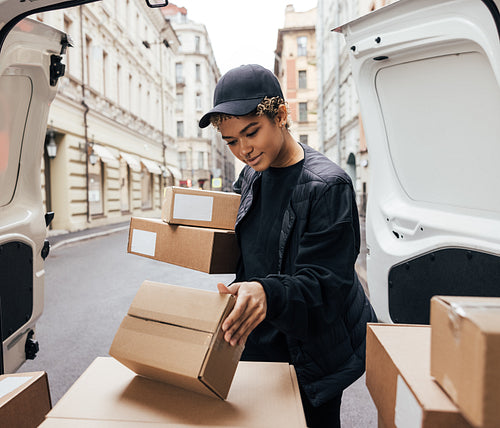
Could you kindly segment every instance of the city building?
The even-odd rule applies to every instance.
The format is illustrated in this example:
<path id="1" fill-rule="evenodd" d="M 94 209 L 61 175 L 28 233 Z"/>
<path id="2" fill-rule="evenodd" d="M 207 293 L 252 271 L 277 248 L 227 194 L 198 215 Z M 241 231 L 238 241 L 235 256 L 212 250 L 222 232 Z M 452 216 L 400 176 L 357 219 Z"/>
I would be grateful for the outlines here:
<path id="1" fill-rule="evenodd" d="M 174 110 L 175 94 L 175 55 L 179 42 L 173 29 L 158 9 L 149 9 L 143 0 L 119 0 L 104 0 L 93 4 L 56 11 L 39 13 L 36 18 L 65 32 L 75 41 L 65 57 L 66 68 L 65 75 L 60 80 L 58 94 L 51 107 L 48 122 L 43 170 L 43 193 L 47 211 L 54 211 L 55 215 L 52 225 L 54 229 L 74 231 L 128 220 L 132 215 L 160 217 L 164 186 L 179 183 L 180 175 L 175 138 Z"/>
<path id="2" fill-rule="evenodd" d="M 212 107 L 212 98 L 215 87 L 220 75 L 213 53 L 208 33 L 204 25 L 193 21 L 188 18 L 188 10 L 171 3 L 166 7 L 162 9 L 164 15 L 171 23 L 180 41 L 180 48 L 175 60 L 175 106 L 176 140 L 178 145 L 179 163 L 182 176 L 181 185 L 187 187 L 196 187 L 204 189 L 221 190 L 230 190 L 235 177 L 235 173 L 233 157 L 220 136 L 211 125 L 204 129 L 199 128 L 198 121 L 204 113 Z"/>
<path id="3" fill-rule="evenodd" d="M 284 28 L 279 29 L 275 57 L 274 71 L 280 82 L 290 109 L 291 126 L 290 130 L 297 140 L 319 150 L 319 144 L 317 126 L 318 101 L 317 90 L 316 43 L 316 8 L 303 12 L 296 12 L 293 5 L 287 5 L 285 12 L 285 23 Z"/>

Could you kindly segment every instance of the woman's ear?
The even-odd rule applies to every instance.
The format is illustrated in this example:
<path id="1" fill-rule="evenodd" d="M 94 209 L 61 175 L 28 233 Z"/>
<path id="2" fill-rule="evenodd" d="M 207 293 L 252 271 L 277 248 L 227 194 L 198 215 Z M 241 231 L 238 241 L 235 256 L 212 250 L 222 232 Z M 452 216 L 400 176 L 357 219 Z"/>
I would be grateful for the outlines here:
<path id="1" fill-rule="evenodd" d="M 285 127 L 287 123 L 288 116 L 288 112 L 287 108 L 285 104 L 280 104 L 278 108 L 278 111 L 276 117 L 276 121 L 278 126 L 281 127 Z"/>

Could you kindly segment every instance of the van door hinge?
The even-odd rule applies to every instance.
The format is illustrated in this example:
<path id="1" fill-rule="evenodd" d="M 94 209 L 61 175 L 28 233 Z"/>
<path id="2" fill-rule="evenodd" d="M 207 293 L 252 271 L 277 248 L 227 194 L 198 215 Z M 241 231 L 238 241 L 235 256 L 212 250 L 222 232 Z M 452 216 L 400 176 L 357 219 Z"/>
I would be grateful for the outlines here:
<path id="1" fill-rule="evenodd" d="M 56 86 L 58 79 L 64 75 L 65 71 L 65 65 L 61 62 L 62 58 L 62 56 L 56 55 L 51 55 L 50 74 L 50 85 L 52 86 Z"/>

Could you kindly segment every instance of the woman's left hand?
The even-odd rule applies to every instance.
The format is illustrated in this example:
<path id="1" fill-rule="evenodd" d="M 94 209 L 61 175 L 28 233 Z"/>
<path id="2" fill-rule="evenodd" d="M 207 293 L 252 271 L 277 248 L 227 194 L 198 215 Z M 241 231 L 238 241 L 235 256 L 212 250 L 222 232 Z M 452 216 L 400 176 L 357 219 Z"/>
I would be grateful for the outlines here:
<path id="1" fill-rule="evenodd" d="M 237 299 L 234 308 L 225 320 L 222 326 L 223 331 L 225 332 L 224 339 L 233 346 L 237 344 L 241 345 L 245 343 L 249 335 L 254 328 L 265 319 L 267 310 L 267 304 L 265 291 L 259 282 L 242 282 L 238 283 L 234 283 L 228 287 L 221 283 L 216 284 L 220 294 L 231 294 L 235 295 Z"/>

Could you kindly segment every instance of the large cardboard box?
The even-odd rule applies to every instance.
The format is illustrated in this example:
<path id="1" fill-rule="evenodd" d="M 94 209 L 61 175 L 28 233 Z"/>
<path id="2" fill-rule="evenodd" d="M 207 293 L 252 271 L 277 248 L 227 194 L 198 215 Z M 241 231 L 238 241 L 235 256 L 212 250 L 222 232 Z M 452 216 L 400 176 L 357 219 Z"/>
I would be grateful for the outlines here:
<path id="1" fill-rule="evenodd" d="M 380 425 L 386 428 L 403 427 L 440 428 L 444 427 L 463 428 L 471 428 L 455 405 L 434 380 L 430 377 L 430 346 L 431 334 L 429 326 L 381 324 L 368 324 L 366 350 L 366 384 L 378 411 Z"/>
<path id="2" fill-rule="evenodd" d="M 432 331 L 431 354 L 431 374 L 458 406 L 464 415 L 474 426 L 487 428 L 500 426 L 500 298 L 434 296 L 431 301 L 431 323 Z"/>
<path id="3" fill-rule="evenodd" d="M 19 373 L 3 375 L 0 376 L 0 426 L 4 427 L 29 428 L 36 427 L 43 421 L 45 416 L 51 410 L 51 402 L 47 376 L 45 372 L 32 372 L 28 373 Z"/>
<path id="4" fill-rule="evenodd" d="M 240 252 L 234 231 L 189 226 L 173 225 L 168 224 L 159 219 L 153 219 L 133 217 L 130 222 L 128 252 L 134 254 L 173 264 L 212 274 L 218 274 L 235 273 Z"/>
<path id="5" fill-rule="evenodd" d="M 153 282 L 145 281 L 141 286 L 118 330 L 112 343 L 109 354 L 138 374 L 211 396 L 226 398 L 244 346 L 231 346 L 223 339 L 222 323 L 233 307 L 236 299 L 232 295 Z"/>
<path id="6" fill-rule="evenodd" d="M 165 197 L 162 209 L 162 219 L 171 224 L 175 224 L 234 230 L 234 228 L 240 201 L 240 195 L 233 193 L 195 189 L 179 187 L 167 187 L 165 190 Z"/>
<path id="7" fill-rule="evenodd" d="M 114 427 L 116 422 L 134 424 L 138 427 L 160 424 L 166 427 L 248 427 L 297 428 L 306 426 L 297 381 L 293 367 L 285 363 L 241 362 L 235 374 L 233 385 L 226 401 L 219 400 L 139 376 L 111 358 L 100 357 L 96 359 L 60 400 L 47 416 L 48 424 L 42 427 L 81 426 L 76 424 L 65 425 L 55 423 L 64 419 L 71 421 L 77 420 L 86 422 L 80 427 L 89 428 L 107 426 Z M 101 421 L 99 425 L 91 423 Z"/>

